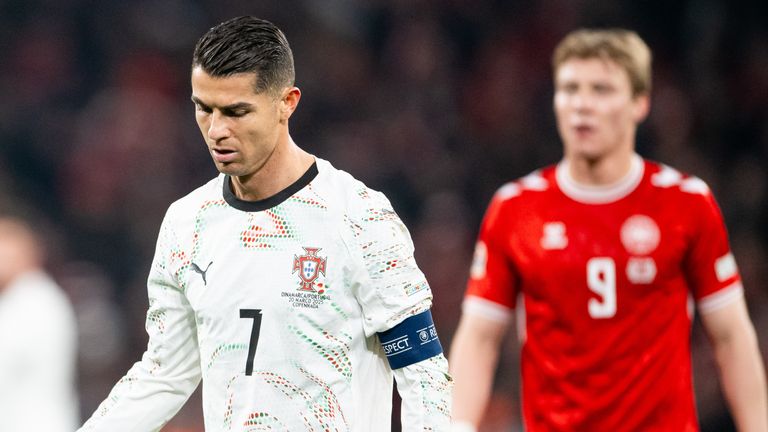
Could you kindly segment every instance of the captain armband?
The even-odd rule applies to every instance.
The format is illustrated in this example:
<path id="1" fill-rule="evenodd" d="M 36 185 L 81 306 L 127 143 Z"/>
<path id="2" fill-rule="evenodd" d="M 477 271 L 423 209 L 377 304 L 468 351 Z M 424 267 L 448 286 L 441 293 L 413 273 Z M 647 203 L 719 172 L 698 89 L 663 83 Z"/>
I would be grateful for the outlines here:
<path id="1" fill-rule="evenodd" d="M 390 365 L 393 370 L 408 366 L 438 355 L 443 352 L 432 318 L 431 312 L 429 310 L 410 317 L 388 330 L 378 333 L 380 341 Z"/>

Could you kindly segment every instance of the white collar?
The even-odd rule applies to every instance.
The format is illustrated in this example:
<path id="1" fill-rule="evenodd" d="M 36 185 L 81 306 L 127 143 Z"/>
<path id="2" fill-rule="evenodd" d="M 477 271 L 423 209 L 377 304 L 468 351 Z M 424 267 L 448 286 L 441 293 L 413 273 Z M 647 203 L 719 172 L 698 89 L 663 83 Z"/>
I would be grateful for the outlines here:
<path id="1" fill-rule="evenodd" d="M 569 171 L 569 164 L 567 160 L 563 160 L 557 165 L 555 174 L 558 185 L 565 195 L 576 201 L 587 204 L 605 204 L 614 202 L 625 197 L 635 190 L 642 180 L 644 172 L 644 164 L 642 158 L 635 153 L 632 158 L 629 172 L 622 178 L 613 184 L 596 186 L 581 184 L 574 180 Z"/>

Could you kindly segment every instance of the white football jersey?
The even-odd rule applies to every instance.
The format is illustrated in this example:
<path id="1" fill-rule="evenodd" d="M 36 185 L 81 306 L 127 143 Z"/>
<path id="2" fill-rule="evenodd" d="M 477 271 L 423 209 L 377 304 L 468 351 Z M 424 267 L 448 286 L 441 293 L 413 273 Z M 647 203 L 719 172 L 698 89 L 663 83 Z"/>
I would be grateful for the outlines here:
<path id="1" fill-rule="evenodd" d="M 240 201 L 232 194 L 227 176 L 222 174 L 170 206 L 163 222 L 148 283 L 149 305 L 146 326 L 150 337 L 147 351 L 119 382 L 82 430 L 157 430 L 177 412 L 202 378 L 205 431 L 254 431 L 258 430 L 315 431 L 390 431 L 392 374 L 376 334 L 431 306 L 431 289 L 414 261 L 411 236 L 384 196 L 319 158 L 314 166 L 301 178 L 278 195 L 256 202 Z M 448 415 L 441 401 L 425 402 L 425 410 L 437 409 Z"/>
<path id="2" fill-rule="evenodd" d="M 71 432 L 79 422 L 79 409 L 76 390 L 77 326 L 74 310 L 67 296 L 52 278 L 42 270 L 34 270 L 18 276 L 0 291 L 0 432 L 26 432 L 35 431 L 58 432 Z"/>

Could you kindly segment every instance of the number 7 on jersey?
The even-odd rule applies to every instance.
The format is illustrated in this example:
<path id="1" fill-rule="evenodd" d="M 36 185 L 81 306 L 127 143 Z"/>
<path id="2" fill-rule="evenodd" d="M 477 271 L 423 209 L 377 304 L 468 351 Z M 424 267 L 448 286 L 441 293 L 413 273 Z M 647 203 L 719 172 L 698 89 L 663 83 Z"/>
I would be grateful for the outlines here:
<path id="1" fill-rule="evenodd" d="M 262 318 L 261 309 L 240 309 L 240 318 L 249 318 L 253 320 L 248 352 L 246 366 L 246 375 L 249 376 L 253 374 L 253 364 L 259 337 L 261 321 Z"/>

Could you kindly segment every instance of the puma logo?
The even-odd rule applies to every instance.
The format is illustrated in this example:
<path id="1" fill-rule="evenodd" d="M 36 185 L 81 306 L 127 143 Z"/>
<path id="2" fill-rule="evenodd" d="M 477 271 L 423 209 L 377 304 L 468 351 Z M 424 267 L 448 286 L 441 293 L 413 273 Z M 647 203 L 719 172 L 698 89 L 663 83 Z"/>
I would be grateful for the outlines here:
<path id="1" fill-rule="evenodd" d="M 193 262 L 192 264 L 191 262 L 191 269 L 202 276 L 202 280 L 203 280 L 205 286 L 207 286 L 206 274 L 208 270 L 213 263 L 212 260 L 208 265 L 205 270 L 202 270 L 198 265 Z"/>

